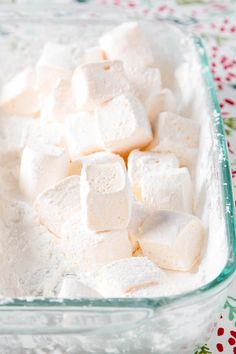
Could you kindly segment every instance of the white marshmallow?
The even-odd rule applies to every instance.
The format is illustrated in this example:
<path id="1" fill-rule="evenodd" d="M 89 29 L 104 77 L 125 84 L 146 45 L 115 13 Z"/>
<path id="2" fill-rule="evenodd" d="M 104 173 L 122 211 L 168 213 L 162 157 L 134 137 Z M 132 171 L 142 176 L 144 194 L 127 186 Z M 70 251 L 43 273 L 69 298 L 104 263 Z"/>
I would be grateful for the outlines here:
<path id="1" fill-rule="evenodd" d="M 170 112 L 162 112 L 159 116 L 154 123 L 154 129 L 155 133 L 154 140 L 149 149 L 153 151 L 164 152 L 171 152 L 175 154 L 179 159 L 182 166 L 190 166 L 194 161 L 196 157 L 199 139 L 200 129 L 200 124 L 190 119 L 184 118 L 180 116 Z"/>
<path id="2" fill-rule="evenodd" d="M 35 72 L 33 68 L 29 67 L 18 74 L 9 81 L 2 89 L 0 93 L 0 112 L 22 115 L 36 115 L 39 111 L 39 106 L 37 94 L 34 87 L 35 83 Z"/>
<path id="3" fill-rule="evenodd" d="M 142 177 L 140 182 L 141 192 L 141 200 L 151 211 L 166 210 L 171 210 L 175 211 L 191 213 L 193 206 L 193 194 L 191 178 L 189 172 L 187 168 L 170 168 L 166 170 L 163 169 L 156 173 L 151 175 L 147 174 Z"/>
<path id="4" fill-rule="evenodd" d="M 140 229 L 140 233 L 138 239 L 143 253 L 147 256 L 160 267 L 166 269 L 184 271 L 189 271 L 199 262 L 204 239 L 204 228 L 201 221 L 195 216 L 186 214 L 166 211 L 161 211 L 161 212 L 154 214 L 146 219 Z"/>
<path id="5" fill-rule="evenodd" d="M 150 102 L 149 101 L 152 97 L 156 97 L 160 94 L 161 86 L 161 77 L 159 69 L 157 68 L 147 67 L 149 68 L 139 69 L 131 69 L 126 71 L 126 74 L 134 89 L 137 96 L 143 103 L 146 107 L 146 102 Z"/>
<path id="6" fill-rule="evenodd" d="M 100 140 L 97 127 L 97 123 L 95 118 L 93 112 L 79 112 L 79 113 L 67 116 L 65 122 L 65 131 L 66 143 L 69 151 L 70 157 L 72 161 L 78 159 L 82 155 L 89 154 L 103 149 Z"/>
<path id="7" fill-rule="evenodd" d="M 146 174 L 152 174 L 157 172 L 161 169 L 172 168 L 179 168 L 179 161 L 175 155 L 171 153 L 162 153 L 133 150 L 130 154 L 128 158 L 128 174 L 131 184 L 133 192 L 136 198 L 140 200 L 141 196 L 140 183 L 141 178 Z"/>
<path id="8" fill-rule="evenodd" d="M 98 232 L 101 231 L 122 229 L 126 228 L 130 220 L 131 208 L 131 196 L 129 183 L 125 168 L 119 161 L 115 162 L 87 164 L 83 166 L 81 174 L 81 205 L 85 223 L 89 228 Z"/>
<path id="9" fill-rule="evenodd" d="M 150 211 L 146 206 L 141 203 L 136 201 L 137 200 L 133 200 L 132 203 L 132 209 L 130 221 L 127 229 L 128 231 L 130 241 L 134 252 L 139 248 L 138 240 L 137 236 L 138 236 L 139 229 L 142 224 L 146 218 L 150 215 Z"/>
<path id="10" fill-rule="evenodd" d="M 120 162 L 125 168 L 125 164 L 123 158 L 119 156 L 119 155 L 104 151 L 105 152 L 98 152 L 85 156 L 78 157 L 75 161 L 70 161 L 69 170 L 69 175 L 79 175 L 81 174 L 82 166 L 86 164 L 99 163 Z"/>
<path id="11" fill-rule="evenodd" d="M 106 264 L 123 258 L 130 257 L 132 253 L 131 245 L 128 238 L 128 234 L 126 230 L 109 231 L 101 233 L 97 233 L 83 227 L 83 222 L 82 217 L 76 216 L 64 224 L 61 230 L 61 248 L 67 258 L 71 262 L 72 266 L 76 266 L 79 271 L 86 272 L 96 272 L 98 268 Z"/>
<path id="12" fill-rule="evenodd" d="M 36 120 L 31 120 L 31 121 L 27 127 L 25 134 L 25 141 L 24 146 L 28 145 L 29 146 L 37 144 L 38 145 L 44 144 L 55 145 L 61 147 L 65 146 L 65 141 L 63 125 L 59 123 L 53 122 L 44 125 L 40 124 L 40 120 L 38 119 L 34 119 Z"/>
<path id="13" fill-rule="evenodd" d="M 144 288 L 151 285 L 158 284 L 163 273 L 159 268 L 146 257 L 132 257 L 130 258 L 122 259 L 108 264 L 102 267 L 98 272 L 97 278 L 96 282 L 99 290 L 104 297 L 122 297 L 127 296 L 128 293 L 135 289 Z"/>
<path id="14" fill-rule="evenodd" d="M 41 110 L 41 118 L 43 122 L 50 122 L 54 121 L 59 122 L 64 122 L 65 116 L 74 112 L 75 112 L 75 106 L 72 93 L 71 84 L 70 80 L 66 79 L 57 79 L 54 87 L 51 93 L 43 100 Z"/>
<path id="15" fill-rule="evenodd" d="M 52 90 L 56 80 L 60 78 L 65 79 L 70 79 L 72 72 L 72 58 L 70 50 L 67 46 L 55 43 L 48 42 L 44 47 L 40 58 L 36 65 L 36 85 L 38 91 L 44 94 L 48 94 Z"/>
<path id="16" fill-rule="evenodd" d="M 131 86 L 127 78 L 126 78 L 122 62 L 118 61 L 102 61 L 104 62 L 90 63 L 82 65 L 76 69 L 73 75 L 72 80 L 72 86 L 74 91 L 76 102 L 77 108 L 80 110 L 92 110 L 96 107 L 103 103 L 124 92 L 127 92 L 131 90 Z"/>
<path id="17" fill-rule="evenodd" d="M 152 65 L 154 61 L 152 51 L 144 34 L 140 26 L 137 22 L 128 22 L 120 25 L 115 28 L 111 31 L 105 34 L 99 39 L 99 43 L 105 54 L 108 59 L 118 59 L 123 61 L 125 66 L 130 68 L 143 68 Z"/>
<path id="18" fill-rule="evenodd" d="M 39 217 L 41 223 L 45 225 L 51 232 L 58 236 L 60 236 L 61 227 L 68 219 L 75 215 L 79 214 L 81 210 L 80 197 L 80 176 L 70 176 L 49 187 L 50 188 L 39 195 L 37 197 L 34 204 L 34 207 Z"/>
<path id="19" fill-rule="evenodd" d="M 101 298 L 101 295 L 94 289 L 83 283 L 80 279 L 75 276 L 68 276 L 63 279 L 60 291 L 58 295 L 59 298 L 77 299 L 78 298 Z"/>
<path id="20" fill-rule="evenodd" d="M 55 183 L 61 179 L 67 176 L 68 170 L 69 159 L 67 153 L 65 149 L 50 145 L 42 145 L 28 146 L 24 148 L 22 155 L 20 169 L 20 175 L 19 179 L 22 192 L 29 198 L 33 198 L 46 189 L 51 185 Z"/>
<path id="21" fill-rule="evenodd" d="M 146 146 L 152 139 L 152 133 L 149 121 L 144 108 L 140 101 L 136 97 L 129 93 L 123 94 L 114 98 L 97 109 L 96 112 L 99 133 L 105 149 L 115 152 L 124 154 L 127 153 L 133 149 Z"/>
<path id="22" fill-rule="evenodd" d="M 85 50 L 82 56 L 82 63 L 86 64 L 89 63 L 99 62 L 104 60 L 105 58 L 104 54 L 100 47 L 96 46 L 85 49 Z"/>
<path id="23" fill-rule="evenodd" d="M 153 124 L 158 115 L 162 112 L 175 112 L 177 107 L 176 99 L 173 93 L 170 89 L 166 88 L 163 88 L 158 94 L 154 93 L 152 94 L 146 99 L 144 104 L 147 111 L 147 113 L 151 123 Z"/>

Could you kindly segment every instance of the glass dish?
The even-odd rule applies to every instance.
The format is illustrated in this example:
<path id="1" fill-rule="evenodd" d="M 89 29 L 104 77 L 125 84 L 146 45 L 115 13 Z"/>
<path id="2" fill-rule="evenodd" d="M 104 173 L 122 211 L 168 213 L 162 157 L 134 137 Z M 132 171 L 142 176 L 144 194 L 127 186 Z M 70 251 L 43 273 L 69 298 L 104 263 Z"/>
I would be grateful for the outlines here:
<path id="1" fill-rule="evenodd" d="M 227 240 L 228 254 L 226 264 L 217 277 L 198 289 L 174 296 L 155 298 L 100 299 L 60 300 L 52 298 L 0 299 L 0 346 L 2 354 L 43 353 L 68 353 L 72 354 L 85 353 L 124 353 L 189 354 L 194 352 L 198 345 L 204 343 L 223 304 L 236 267 L 236 248 L 234 210 L 232 194 L 229 163 L 223 125 L 215 89 L 210 70 L 206 53 L 201 40 L 192 34 L 183 34 L 192 46 L 199 65 L 195 68 L 201 75 L 206 96 L 208 113 L 210 117 L 212 142 L 213 148 L 210 157 L 218 183 L 216 187 L 217 192 L 215 206 L 224 223 L 224 236 Z M 56 5 L 53 9 L 17 6 L 0 6 L 0 63 L 1 67 L 0 82 L 8 76 L 26 65 L 35 61 L 44 42 L 50 40 L 55 40 L 65 43 L 77 36 L 83 36 L 87 33 L 98 35 L 102 31 L 126 20 L 123 14 L 106 13 L 101 16 L 88 16 L 88 12 L 81 7 L 71 5 L 71 8 Z M 170 35 L 174 36 L 179 29 L 162 21 L 159 25 L 173 29 Z"/>

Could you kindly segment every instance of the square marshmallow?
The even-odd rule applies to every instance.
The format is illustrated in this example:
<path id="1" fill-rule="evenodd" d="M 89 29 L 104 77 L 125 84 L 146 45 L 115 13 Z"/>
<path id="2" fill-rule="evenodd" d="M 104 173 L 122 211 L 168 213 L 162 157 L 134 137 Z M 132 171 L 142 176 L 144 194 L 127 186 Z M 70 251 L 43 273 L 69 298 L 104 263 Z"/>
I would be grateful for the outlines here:
<path id="1" fill-rule="evenodd" d="M 78 158 L 72 161 L 70 161 L 69 170 L 69 175 L 80 175 L 83 165 L 87 164 L 98 163 L 105 163 L 121 161 L 120 162 L 125 168 L 125 164 L 123 158 L 119 156 L 119 155 L 104 151 L 105 152 L 98 152 L 85 156 L 78 157 Z"/>
<path id="2" fill-rule="evenodd" d="M 137 22 L 128 22 L 120 25 L 105 34 L 99 39 L 99 43 L 107 58 L 108 59 L 118 59 L 124 62 L 124 65 L 129 68 L 143 68 L 152 65 L 154 60 L 152 51 L 141 27 Z"/>
<path id="3" fill-rule="evenodd" d="M 154 123 L 154 140 L 151 146 L 150 150 L 154 151 L 163 152 L 171 152 L 175 154 L 179 159 L 182 166 L 191 166 L 195 159 L 197 154 L 198 145 L 199 141 L 200 127 L 199 123 L 187 118 L 182 117 L 176 114 L 169 112 L 162 112 L 158 117 Z"/>
<path id="4" fill-rule="evenodd" d="M 0 112 L 12 114 L 25 115 L 36 115 L 39 111 L 39 106 L 37 94 L 35 90 L 35 71 L 33 68 L 29 67 L 18 74 L 14 77 L 1 89 L 0 94 Z"/>
<path id="5" fill-rule="evenodd" d="M 147 174 L 142 177 L 140 182 L 141 192 L 141 201 L 149 208 L 153 211 L 164 210 L 170 210 L 183 212 L 192 213 L 193 203 L 193 194 L 191 178 L 189 172 L 187 168 L 171 168 L 167 169 L 163 169 L 158 172 L 154 174 Z"/>
<path id="6" fill-rule="evenodd" d="M 151 124 L 153 124 L 158 115 L 162 112 L 176 112 L 177 106 L 176 99 L 173 93 L 170 89 L 166 88 L 164 88 L 158 93 L 153 93 L 149 95 L 146 99 L 144 103 L 148 116 L 150 120 Z"/>
<path id="7" fill-rule="evenodd" d="M 116 97 L 96 109 L 96 115 L 98 124 L 98 128 L 102 143 L 105 149 L 115 152 L 125 154 L 136 148 L 140 148 L 145 146 L 151 142 L 152 138 L 152 133 L 150 124 L 143 105 L 141 103 L 136 97 L 129 93 L 126 93 Z"/>
<path id="8" fill-rule="evenodd" d="M 80 197 L 80 176 L 70 176 L 63 179 L 54 185 L 50 186 L 47 190 L 37 196 L 34 204 L 34 208 L 39 218 L 41 223 L 45 225 L 51 232 L 58 236 L 60 236 L 61 227 L 68 219 L 75 215 L 79 214 L 81 210 Z"/>
<path id="9" fill-rule="evenodd" d="M 132 208 L 131 217 L 127 228 L 129 236 L 133 251 L 134 252 L 138 251 L 139 247 L 138 241 L 138 237 L 139 229 L 142 224 L 147 217 L 151 214 L 151 212 L 144 204 L 139 202 L 133 199 L 132 204 Z"/>
<path id="10" fill-rule="evenodd" d="M 140 182 L 142 177 L 146 174 L 152 174 L 157 172 L 161 169 L 172 168 L 179 168 L 179 161 L 175 155 L 171 153 L 161 153 L 145 151 L 134 150 L 129 154 L 128 161 L 128 176 L 131 183 L 132 189 L 134 194 L 137 199 L 141 199 Z"/>
<path id="11" fill-rule="evenodd" d="M 41 119 L 43 123 L 54 122 L 58 122 L 63 123 L 65 118 L 67 115 L 75 112 L 75 105 L 71 85 L 71 81 L 67 79 L 57 79 L 51 93 L 43 98 L 42 102 L 41 111 Z"/>
<path id="12" fill-rule="evenodd" d="M 162 275 L 162 273 L 160 269 L 146 257 L 132 257 L 128 258 L 115 261 L 104 266 L 98 271 L 97 278 L 96 282 L 99 290 L 104 297 L 123 297 L 135 289 L 144 288 L 148 286 L 158 284 Z"/>
<path id="13" fill-rule="evenodd" d="M 23 151 L 21 159 L 20 170 L 20 174 L 19 179 L 22 192 L 28 197 L 33 199 L 40 193 L 47 189 L 51 185 L 66 177 L 68 173 L 69 158 L 67 153 L 65 149 L 50 145 L 42 145 L 26 146 Z"/>
<path id="14" fill-rule="evenodd" d="M 67 116 L 65 122 L 65 133 L 66 143 L 69 151 L 70 157 L 73 161 L 80 157 L 80 156 L 90 154 L 99 150 L 103 150 L 98 131 L 97 127 L 97 123 L 93 112 L 79 112 L 76 114 L 72 114 Z"/>
<path id="15" fill-rule="evenodd" d="M 162 211 L 148 217 L 144 222 L 140 229 L 138 240 L 143 253 L 161 268 L 178 271 L 189 271 L 199 262 L 204 241 L 204 228 L 200 219 L 192 215 L 167 211 Z"/>
<path id="16" fill-rule="evenodd" d="M 156 97 L 160 94 L 161 88 L 161 77 L 160 72 L 158 68 L 148 67 L 143 69 L 137 68 L 139 69 L 134 69 L 126 70 L 126 74 L 134 89 L 136 96 L 145 104 L 150 97 Z"/>
<path id="17" fill-rule="evenodd" d="M 85 64 L 103 61 L 105 60 L 105 56 L 103 51 L 102 50 L 99 46 L 93 46 L 95 47 L 90 47 L 84 50 L 82 57 L 82 63 Z"/>
<path id="18" fill-rule="evenodd" d="M 81 201 L 82 211 L 85 223 L 89 228 L 98 232 L 102 231 L 122 229 L 126 228 L 130 220 L 131 208 L 131 195 L 129 183 L 124 165 L 119 160 L 105 163 L 92 163 L 83 166 L 81 174 Z"/>
<path id="19" fill-rule="evenodd" d="M 63 226 L 61 230 L 61 248 L 73 267 L 82 272 L 95 272 L 102 266 L 113 261 L 132 256 L 132 250 L 130 242 L 128 238 L 128 234 L 126 230 L 120 230 L 97 233 L 84 227 L 82 216 L 75 216 L 67 221 Z"/>
<path id="20" fill-rule="evenodd" d="M 122 94 L 124 92 L 128 92 L 131 90 L 131 86 L 127 78 L 126 78 L 122 62 L 120 61 L 102 61 L 104 62 L 91 63 L 85 64 L 78 67 L 75 71 L 72 78 L 72 86 L 74 91 L 77 108 L 80 110 L 84 110 L 89 111 L 94 109 L 94 108 L 118 95 Z"/>
<path id="21" fill-rule="evenodd" d="M 53 88 L 57 79 L 70 79 L 72 75 L 72 57 L 70 49 L 65 45 L 59 44 L 57 43 L 47 42 L 44 47 L 41 55 L 36 65 L 36 84 L 37 90 L 45 95 L 49 94 Z"/>

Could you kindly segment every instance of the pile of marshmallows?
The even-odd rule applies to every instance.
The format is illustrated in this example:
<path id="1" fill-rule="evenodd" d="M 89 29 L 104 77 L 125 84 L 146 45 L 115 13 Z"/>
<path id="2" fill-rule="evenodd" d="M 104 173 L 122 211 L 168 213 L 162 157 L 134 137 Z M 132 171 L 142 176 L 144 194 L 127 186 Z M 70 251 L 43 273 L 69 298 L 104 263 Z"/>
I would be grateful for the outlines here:
<path id="1" fill-rule="evenodd" d="M 32 201 L 40 222 L 58 238 L 65 257 L 78 272 L 76 276 L 64 279 L 59 297 L 124 297 L 131 296 L 141 289 L 151 289 L 158 295 L 158 287 L 164 283 L 169 273 L 165 270 L 188 272 L 199 264 L 204 240 L 204 229 L 200 220 L 192 214 L 193 202 L 192 182 L 188 168 L 193 164 L 197 153 L 200 127 L 195 121 L 175 114 L 176 102 L 173 93 L 167 88 L 162 88 L 160 71 L 155 65 L 152 50 L 139 24 L 135 22 L 122 24 L 100 38 L 99 46 L 85 49 L 79 66 L 72 72 L 70 59 L 71 53 L 66 45 L 47 43 L 35 68 L 27 68 L 3 87 L 0 98 L 0 110 L 7 113 L 35 117 L 44 125 L 61 124 L 65 139 L 61 144 L 30 144 L 24 148 L 21 159 L 19 181 L 22 192 Z M 90 288 L 79 279 L 80 272 L 93 274 L 97 288 Z"/>

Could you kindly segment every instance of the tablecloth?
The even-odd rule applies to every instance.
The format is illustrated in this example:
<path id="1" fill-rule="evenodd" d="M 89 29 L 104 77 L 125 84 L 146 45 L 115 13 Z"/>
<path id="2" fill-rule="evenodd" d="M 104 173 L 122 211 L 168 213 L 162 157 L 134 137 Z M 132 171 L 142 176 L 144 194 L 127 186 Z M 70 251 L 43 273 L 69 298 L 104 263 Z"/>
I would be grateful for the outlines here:
<path id="1" fill-rule="evenodd" d="M 211 61 L 211 67 L 217 90 L 228 143 L 229 155 L 231 162 L 233 187 L 235 199 L 236 199 L 236 0 L 213 1 L 205 0 L 140 0 L 136 1 L 108 0 L 90 0 L 91 5 L 99 4 L 105 6 L 109 5 L 122 8 L 131 15 L 153 18 L 154 17 L 170 17 L 175 21 L 185 24 L 189 29 L 200 35 L 203 39 Z M 218 322 L 215 325 L 215 329 L 208 343 L 204 344 L 197 350 L 195 354 L 215 354 L 217 353 L 236 354 L 236 278 L 229 290 L 230 291 Z M 55 0 L 64 3 L 69 3 L 74 0 Z M 0 2 L 17 2 L 17 0 L 0 0 Z M 27 0 L 18 0 L 18 2 L 27 2 Z M 84 2 L 87 0 L 77 0 L 77 2 Z M 47 1 L 41 0 L 44 4 Z M 40 0 L 37 0 L 37 5 Z"/>

